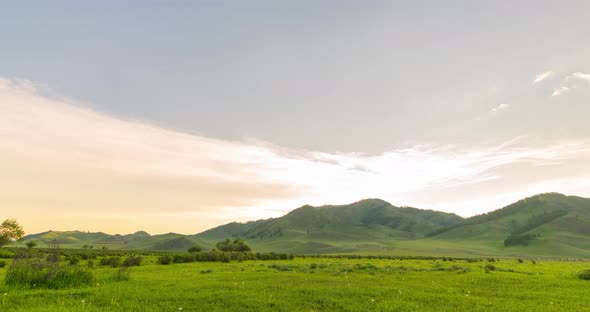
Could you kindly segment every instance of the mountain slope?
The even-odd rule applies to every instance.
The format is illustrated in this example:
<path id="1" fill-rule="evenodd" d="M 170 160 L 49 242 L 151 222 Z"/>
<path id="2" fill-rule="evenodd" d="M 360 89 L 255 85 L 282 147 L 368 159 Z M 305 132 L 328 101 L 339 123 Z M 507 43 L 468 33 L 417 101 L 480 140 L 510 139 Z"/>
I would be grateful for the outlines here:
<path id="1" fill-rule="evenodd" d="M 489 213 L 468 218 L 460 223 L 426 234 L 436 240 L 457 240 L 486 241 L 490 244 L 508 247 L 526 247 L 533 251 L 549 248 L 555 250 L 586 249 L 590 246 L 590 199 L 554 193 L 547 193 L 526 198 L 503 208 Z"/>
<path id="2" fill-rule="evenodd" d="M 387 247 L 388 242 L 395 239 L 412 239 L 421 237 L 427 232 L 455 224 L 463 220 L 457 215 L 429 210 L 424 210 L 413 208 L 400 208 L 378 199 L 366 199 L 349 205 L 312 207 L 308 205 L 294 210 L 282 217 L 273 219 L 263 220 L 241 225 L 233 223 L 214 229 L 216 233 L 231 233 L 233 237 L 239 237 L 247 240 L 257 247 L 264 250 L 279 250 L 302 253 L 317 252 L 352 252 L 364 249 L 382 250 Z M 195 236 L 202 239 L 211 239 L 213 234 L 210 230 Z"/>
<path id="3" fill-rule="evenodd" d="M 60 232 L 52 231 L 26 236 L 24 240 L 38 240 L 42 248 L 54 241 L 64 248 L 79 248 L 85 245 L 92 245 L 96 248 L 173 251 L 184 251 L 195 242 L 207 250 L 214 248 L 216 242 L 229 238 L 241 238 L 246 240 L 255 251 L 291 252 L 300 254 L 345 253 L 416 255 L 482 256 L 555 257 L 590 258 L 590 199 L 553 193 L 548 193 L 529 197 L 495 211 L 465 219 L 453 214 L 410 208 L 399 208 L 379 199 L 368 199 L 347 205 L 314 207 L 305 205 L 281 217 L 244 223 L 230 223 L 193 235 L 172 233 L 153 235 L 143 232 L 125 235 L 114 235 L 73 231 Z"/>

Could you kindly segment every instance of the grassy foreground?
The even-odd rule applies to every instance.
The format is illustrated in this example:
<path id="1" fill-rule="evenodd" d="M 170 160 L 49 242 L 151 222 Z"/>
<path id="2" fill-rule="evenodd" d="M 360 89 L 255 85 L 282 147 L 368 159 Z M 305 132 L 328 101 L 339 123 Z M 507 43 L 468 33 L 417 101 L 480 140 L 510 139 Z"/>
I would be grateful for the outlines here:
<path id="1" fill-rule="evenodd" d="M 154 264 L 152 259 L 146 259 L 145 265 L 131 269 L 131 280 L 116 282 L 108 278 L 118 269 L 104 268 L 96 269 L 96 286 L 55 290 L 8 287 L 4 285 L 5 268 L 0 268 L 1 311 L 390 311 L 590 311 L 590 300 L 587 295 L 590 282 L 576 278 L 576 272 L 590 268 L 590 263 L 578 262 L 541 261 L 534 264 L 530 261 L 520 263 L 513 259 L 496 262 L 455 260 L 456 261 L 357 259 L 298 258 L 294 260 L 172 264 L 166 266 Z"/>

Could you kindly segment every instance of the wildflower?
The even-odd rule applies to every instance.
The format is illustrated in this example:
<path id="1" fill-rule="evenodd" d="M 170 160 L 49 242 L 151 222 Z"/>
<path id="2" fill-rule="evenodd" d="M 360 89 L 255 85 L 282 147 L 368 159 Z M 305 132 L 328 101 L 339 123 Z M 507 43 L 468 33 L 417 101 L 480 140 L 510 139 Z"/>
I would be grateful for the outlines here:
<path id="1" fill-rule="evenodd" d="M 375 299 L 373 298 L 371 298 L 371 302 L 375 302 Z"/>
<path id="2" fill-rule="evenodd" d="M 178 310 L 181 311 L 184 309 L 181 307 L 179 307 Z"/>

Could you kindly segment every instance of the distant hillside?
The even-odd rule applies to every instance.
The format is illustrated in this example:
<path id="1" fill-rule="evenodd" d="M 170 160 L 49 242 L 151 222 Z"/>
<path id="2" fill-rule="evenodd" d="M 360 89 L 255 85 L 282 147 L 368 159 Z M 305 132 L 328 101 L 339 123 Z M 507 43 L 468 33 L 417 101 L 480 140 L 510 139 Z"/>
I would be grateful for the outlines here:
<path id="1" fill-rule="evenodd" d="M 501 209 L 466 219 L 459 223 L 428 233 L 427 236 L 437 240 L 486 241 L 498 246 L 503 246 L 507 248 L 525 247 L 533 253 L 545 249 L 557 254 L 587 254 L 590 248 L 590 199 L 554 193 L 547 193 L 526 198 Z"/>
<path id="2" fill-rule="evenodd" d="M 461 222 L 462 218 L 456 215 L 437 211 L 396 207 L 385 201 L 377 199 L 366 199 L 349 205 L 312 207 L 306 206 L 296 209 L 282 217 L 243 224 L 231 223 L 197 235 L 196 237 L 206 240 L 219 237 L 219 233 L 229 234 L 233 237 L 243 238 L 267 250 L 281 250 L 301 253 L 322 252 L 349 252 L 365 248 L 378 250 L 384 248 L 388 241 L 395 239 L 413 239 L 423 237 L 425 233 Z"/>
<path id="3" fill-rule="evenodd" d="M 86 244 L 99 248 L 168 251 L 183 251 L 196 243 L 207 249 L 214 248 L 216 242 L 229 238 L 240 238 L 245 240 L 257 251 L 290 252 L 300 254 L 339 253 L 360 253 L 408 255 L 512 256 L 536 256 L 590 258 L 590 199 L 553 193 L 548 193 L 529 197 L 495 211 L 465 219 L 453 214 L 406 207 L 400 208 L 378 199 L 367 199 L 347 205 L 314 207 L 306 205 L 290 212 L 282 217 L 241 223 L 233 222 L 194 235 L 185 235 L 174 233 L 151 235 L 142 231 L 125 235 L 110 235 L 102 232 L 94 233 L 75 231 L 52 231 L 25 236 L 25 240 L 41 241 L 40 248 L 55 241 L 64 248 L 79 248 Z"/>

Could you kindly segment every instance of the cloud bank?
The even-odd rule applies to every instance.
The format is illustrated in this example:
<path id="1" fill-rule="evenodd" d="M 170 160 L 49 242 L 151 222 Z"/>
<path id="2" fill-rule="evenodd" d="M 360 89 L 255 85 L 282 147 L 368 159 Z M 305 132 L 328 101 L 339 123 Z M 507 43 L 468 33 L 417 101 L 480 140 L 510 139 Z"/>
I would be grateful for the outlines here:
<path id="1" fill-rule="evenodd" d="M 580 166 L 590 163 L 590 145 L 584 141 L 544 142 L 525 137 L 506 142 L 469 147 L 428 144 L 411 145 L 374 155 L 355 153 L 334 153 L 291 149 L 256 140 L 228 141 L 184 133 L 141 121 L 124 119 L 99 112 L 88 106 L 69 99 L 47 95 L 45 88 L 25 80 L 0 79 L 0 206 L 4 215 L 18 218 L 30 232 L 52 229 L 71 229 L 128 232 L 143 229 L 154 232 L 175 231 L 185 233 L 195 233 L 226 222 L 277 216 L 304 204 L 340 204 L 376 196 L 399 205 L 409 205 L 470 215 L 498 208 L 522 197 L 545 191 L 558 191 L 582 194 L 590 178 Z M 506 103 L 494 109 L 500 111 L 509 108 Z"/>

